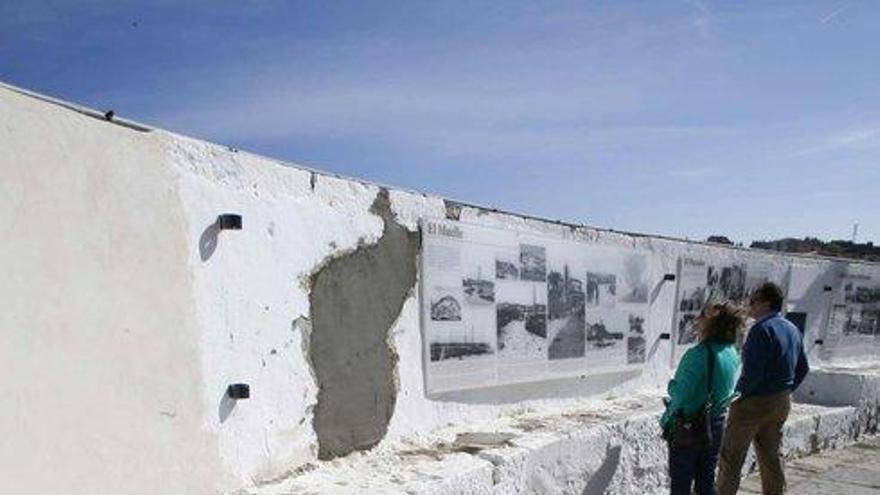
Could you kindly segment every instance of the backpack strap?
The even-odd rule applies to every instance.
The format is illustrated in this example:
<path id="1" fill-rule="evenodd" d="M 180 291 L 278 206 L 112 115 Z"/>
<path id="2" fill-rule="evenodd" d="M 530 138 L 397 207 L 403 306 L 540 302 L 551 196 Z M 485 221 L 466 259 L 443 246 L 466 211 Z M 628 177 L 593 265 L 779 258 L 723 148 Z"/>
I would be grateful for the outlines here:
<path id="1" fill-rule="evenodd" d="M 715 359 L 714 358 L 714 354 L 711 346 L 709 342 L 705 340 L 704 344 L 707 352 L 707 394 L 705 406 L 707 409 L 713 405 L 711 400 Z"/>

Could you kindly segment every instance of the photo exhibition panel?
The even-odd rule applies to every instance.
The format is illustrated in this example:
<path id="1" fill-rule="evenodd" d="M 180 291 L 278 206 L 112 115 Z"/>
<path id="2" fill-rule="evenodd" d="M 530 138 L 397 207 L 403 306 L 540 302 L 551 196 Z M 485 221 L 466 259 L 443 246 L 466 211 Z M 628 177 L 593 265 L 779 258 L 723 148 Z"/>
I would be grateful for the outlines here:
<path id="1" fill-rule="evenodd" d="M 646 334 L 650 292 L 655 283 L 654 260 L 651 254 L 631 249 L 600 246 L 582 241 L 527 234 L 507 229 L 444 221 L 424 221 L 422 225 L 424 254 L 421 283 L 422 317 L 428 394 L 434 393 L 639 369 L 646 360 Z"/>

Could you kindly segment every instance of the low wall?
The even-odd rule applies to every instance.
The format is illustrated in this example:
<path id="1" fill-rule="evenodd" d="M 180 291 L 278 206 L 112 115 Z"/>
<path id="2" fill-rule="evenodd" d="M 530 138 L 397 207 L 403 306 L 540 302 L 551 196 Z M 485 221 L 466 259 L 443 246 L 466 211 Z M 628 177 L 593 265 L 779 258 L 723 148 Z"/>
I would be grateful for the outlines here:
<path id="1" fill-rule="evenodd" d="M 632 396 L 626 399 L 609 400 L 571 406 L 564 412 L 523 412 L 489 422 L 470 425 L 468 429 L 448 427 L 427 438 L 396 445 L 385 445 L 368 453 L 356 454 L 332 463 L 311 464 L 241 493 L 251 495 L 271 495 L 311 493 L 404 495 L 455 494 L 601 495 L 668 494 L 667 447 L 658 435 L 659 397 Z M 783 457 L 791 459 L 853 443 L 863 426 L 855 408 L 795 404 L 784 429 Z M 744 466 L 744 473 L 757 469 L 754 454 L 750 451 Z M 482 438 L 483 444 L 462 439 Z"/>
<path id="2" fill-rule="evenodd" d="M 108 121 L 96 113 L 5 87 L 0 90 L 0 226 L 9 241 L 0 246 L 0 297 L 8 304 L 0 316 L 4 345 L 0 346 L 0 369 L 15 379 L 5 388 L 12 405 L 0 419 L 0 429 L 8 433 L 0 447 L 0 491 L 42 493 L 227 493 L 268 483 L 327 458 L 404 443 L 447 426 L 492 421 L 524 410 L 566 409 L 581 398 L 662 391 L 682 350 L 663 335 L 671 333 L 679 298 L 674 284 L 659 284 L 647 308 L 646 355 L 638 369 L 481 389 L 439 396 L 428 394 L 420 283 L 423 278 L 420 222 L 435 220 L 516 232 L 520 235 L 572 240 L 590 246 L 651 253 L 655 278 L 677 272 L 680 258 L 698 258 L 717 265 L 762 264 L 773 277 L 788 277 L 790 311 L 808 313 L 805 332 L 812 348 L 814 360 L 877 360 L 874 339 L 855 345 L 840 332 L 828 339 L 829 319 L 842 325 L 832 303 L 850 265 L 824 259 L 797 257 L 561 224 L 329 175 L 130 123 Z M 242 230 L 223 230 L 217 216 L 226 213 L 242 215 Z M 226 394 L 232 383 L 248 383 L 251 398 L 235 401 Z M 860 274 L 879 275 L 876 265 L 857 265 Z"/>

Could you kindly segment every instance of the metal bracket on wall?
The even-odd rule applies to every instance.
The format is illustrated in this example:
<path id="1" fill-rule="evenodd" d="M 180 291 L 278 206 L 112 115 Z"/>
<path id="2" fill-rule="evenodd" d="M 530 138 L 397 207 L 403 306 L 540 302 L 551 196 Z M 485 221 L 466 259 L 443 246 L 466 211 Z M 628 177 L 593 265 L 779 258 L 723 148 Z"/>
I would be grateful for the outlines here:
<path id="1" fill-rule="evenodd" d="M 242 215 L 228 213 L 219 215 L 217 220 L 220 230 L 242 230 Z"/>
<path id="2" fill-rule="evenodd" d="M 250 389 L 249 384 L 243 383 L 236 383 L 234 384 L 230 384 L 227 389 L 227 396 L 232 399 L 237 400 L 248 399 L 250 396 Z"/>

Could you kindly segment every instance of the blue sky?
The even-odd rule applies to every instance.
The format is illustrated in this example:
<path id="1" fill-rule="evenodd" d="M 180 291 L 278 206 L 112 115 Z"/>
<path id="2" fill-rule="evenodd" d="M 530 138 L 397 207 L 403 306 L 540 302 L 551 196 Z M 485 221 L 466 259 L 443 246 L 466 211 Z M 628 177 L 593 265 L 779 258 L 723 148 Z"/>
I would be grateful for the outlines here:
<path id="1" fill-rule="evenodd" d="M 850 237 L 853 222 L 860 222 L 860 241 L 880 239 L 880 2 L 809 1 L 495 2 L 246 1 L 6 0 L 0 3 L 0 80 L 172 130 L 316 168 L 500 208 L 603 227 L 700 239 L 717 232 L 741 241 L 784 236 Z"/>

